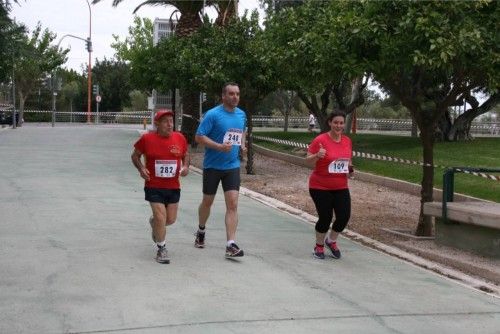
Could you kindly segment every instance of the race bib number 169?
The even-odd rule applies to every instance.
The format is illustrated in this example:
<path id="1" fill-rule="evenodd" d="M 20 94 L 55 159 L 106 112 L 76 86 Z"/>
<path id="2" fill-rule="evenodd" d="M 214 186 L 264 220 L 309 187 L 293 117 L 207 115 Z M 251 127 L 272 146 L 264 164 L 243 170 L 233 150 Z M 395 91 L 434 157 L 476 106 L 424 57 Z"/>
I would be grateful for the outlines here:
<path id="1" fill-rule="evenodd" d="M 339 159 L 332 161 L 328 167 L 329 174 L 330 173 L 348 173 L 349 171 L 348 166 L 349 168 L 349 159 Z"/>

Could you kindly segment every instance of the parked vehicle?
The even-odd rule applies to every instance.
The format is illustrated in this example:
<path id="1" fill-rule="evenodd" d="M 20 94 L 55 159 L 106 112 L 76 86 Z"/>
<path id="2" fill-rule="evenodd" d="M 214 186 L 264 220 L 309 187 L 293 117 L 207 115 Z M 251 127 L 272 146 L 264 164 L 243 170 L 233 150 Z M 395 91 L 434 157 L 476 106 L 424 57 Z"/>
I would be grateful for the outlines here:
<path id="1" fill-rule="evenodd" d="M 13 119 L 13 110 L 4 110 L 0 109 L 0 124 L 5 125 L 12 125 Z M 16 120 L 17 122 L 19 118 L 19 112 L 16 112 Z"/>

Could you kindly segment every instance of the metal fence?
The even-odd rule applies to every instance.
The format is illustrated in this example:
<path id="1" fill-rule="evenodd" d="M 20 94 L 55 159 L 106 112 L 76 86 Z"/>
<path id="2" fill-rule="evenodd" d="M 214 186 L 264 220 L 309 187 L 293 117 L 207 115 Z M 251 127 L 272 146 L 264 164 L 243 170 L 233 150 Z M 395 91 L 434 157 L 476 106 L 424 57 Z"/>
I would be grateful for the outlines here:
<path id="1" fill-rule="evenodd" d="M 409 119 L 372 119 L 362 118 L 357 120 L 357 130 L 378 131 L 405 131 L 410 132 L 411 130 L 412 121 Z M 500 133 L 500 122 L 482 122 L 476 121 L 471 123 L 471 134 L 482 135 L 489 135 L 498 136 Z"/>
<path id="2" fill-rule="evenodd" d="M 411 133 L 412 119 L 385 119 L 363 118 L 357 118 L 356 122 L 357 130 L 361 131 L 406 132 Z M 471 124 L 471 134 L 490 135 L 496 136 L 500 135 L 500 122 L 480 122 L 476 121 Z M 260 127 L 283 128 L 285 121 L 284 117 L 264 116 L 255 116 L 252 118 L 254 127 Z M 289 128 L 302 128 L 306 129 L 308 126 L 308 117 L 289 117 Z"/>
<path id="3" fill-rule="evenodd" d="M 136 124 L 151 123 L 151 111 L 117 112 L 101 112 L 97 113 L 56 111 L 54 122 L 75 123 L 85 123 L 106 124 L 110 123 L 125 124 Z M 357 118 L 357 131 L 376 132 L 394 132 L 411 133 L 411 119 L 387 119 Z M 476 135 L 481 135 L 500 136 L 500 122 L 473 122 L 471 126 L 471 134 Z M 254 128 L 269 128 L 284 129 L 285 117 L 265 116 L 261 116 L 257 115 L 252 118 Z M 52 111 L 25 110 L 24 115 L 24 121 L 29 122 L 52 122 Z M 307 129 L 308 125 L 308 117 L 288 117 L 289 128 L 294 129 Z M 183 117 L 177 117 L 177 126 L 179 127 Z"/>
<path id="4" fill-rule="evenodd" d="M 285 123 L 285 117 L 265 116 L 252 116 L 253 127 L 258 127 L 283 128 Z M 308 128 L 308 123 L 309 117 L 288 117 L 288 126 L 291 128 Z"/>
<path id="5" fill-rule="evenodd" d="M 51 122 L 54 116 L 54 123 L 83 123 L 106 124 L 144 124 L 142 122 L 151 123 L 151 111 L 119 112 L 93 112 L 89 113 L 85 112 L 48 111 L 38 110 L 24 110 L 24 122 Z"/>

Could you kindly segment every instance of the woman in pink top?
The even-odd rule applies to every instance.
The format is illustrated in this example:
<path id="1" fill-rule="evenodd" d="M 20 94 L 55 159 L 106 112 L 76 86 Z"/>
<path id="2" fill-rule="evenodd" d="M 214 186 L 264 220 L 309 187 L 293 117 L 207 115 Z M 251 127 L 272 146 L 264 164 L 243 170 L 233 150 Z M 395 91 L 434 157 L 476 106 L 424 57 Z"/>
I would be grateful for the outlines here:
<path id="1" fill-rule="evenodd" d="M 343 231 L 350 219 L 351 207 L 350 193 L 348 187 L 348 175 L 353 172 L 352 163 L 352 144 L 350 139 L 343 134 L 345 123 L 345 112 L 335 111 L 328 116 L 327 120 L 330 130 L 317 136 L 309 146 L 306 160 L 315 165 L 309 179 L 309 192 L 315 204 L 319 219 L 315 225 L 316 235 L 316 243 L 313 254 L 314 258 L 324 259 L 324 245 L 328 247 L 334 258 L 339 259 L 341 254 L 337 244 L 338 234 Z M 335 213 L 335 220 L 332 225 L 333 213 Z M 326 236 L 331 224 L 331 232 Z"/>

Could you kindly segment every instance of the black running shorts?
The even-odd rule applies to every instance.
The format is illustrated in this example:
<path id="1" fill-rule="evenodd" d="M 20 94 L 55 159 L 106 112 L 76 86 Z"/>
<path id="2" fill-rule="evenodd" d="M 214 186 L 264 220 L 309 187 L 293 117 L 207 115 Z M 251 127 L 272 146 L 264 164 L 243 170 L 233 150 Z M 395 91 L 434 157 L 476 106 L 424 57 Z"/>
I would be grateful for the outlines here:
<path id="1" fill-rule="evenodd" d="M 236 168 L 227 170 L 220 170 L 209 168 L 203 170 L 203 194 L 210 195 L 215 195 L 217 191 L 220 181 L 224 192 L 231 190 L 235 190 L 239 191 L 240 185 L 240 168 Z"/>
<path id="2" fill-rule="evenodd" d="M 174 204 L 179 202 L 180 198 L 180 189 L 170 189 L 154 188 L 150 188 L 144 187 L 145 195 L 145 200 L 150 202 L 168 204 Z"/>

